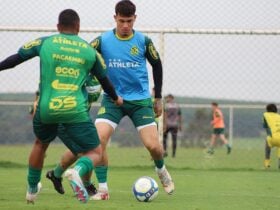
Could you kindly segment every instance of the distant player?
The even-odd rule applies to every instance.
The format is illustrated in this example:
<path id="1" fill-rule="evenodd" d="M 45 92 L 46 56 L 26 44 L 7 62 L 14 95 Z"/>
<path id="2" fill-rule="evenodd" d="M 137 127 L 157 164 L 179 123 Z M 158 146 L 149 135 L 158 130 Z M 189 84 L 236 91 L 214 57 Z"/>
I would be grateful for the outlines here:
<path id="1" fill-rule="evenodd" d="M 277 147 L 278 149 L 277 155 L 278 157 L 278 167 L 280 170 L 280 116 L 277 112 L 277 108 L 275 104 L 268 104 L 266 107 L 266 112 L 264 112 L 263 117 L 263 127 L 266 129 L 267 135 L 265 143 L 265 159 L 264 164 L 265 168 L 269 168 L 271 163 L 270 156 L 272 147 Z"/>
<path id="2" fill-rule="evenodd" d="M 212 119 L 211 124 L 213 128 L 213 132 L 211 136 L 211 138 L 210 145 L 208 150 L 208 154 L 214 154 L 214 147 L 216 140 L 216 139 L 220 138 L 225 146 L 227 147 L 227 154 L 230 154 L 231 150 L 231 147 L 228 142 L 224 134 L 225 126 L 223 115 L 222 111 L 221 111 L 216 102 L 212 102 Z"/>
<path id="3" fill-rule="evenodd" d="M 182 131 L 182 123 L 181 110 L 179 106 L 174 100 L 174 95 L 170 94 L 165 97 L 164 113 L 163 118 L 163 139 L 164 157 L 168 156 L 167 147 L 167 139 L 169 131 L 171 133 L 172 141 L 172 157 L 175 157 L 176 153 L 177 145 L 177 137 L 178 131 Z"/>

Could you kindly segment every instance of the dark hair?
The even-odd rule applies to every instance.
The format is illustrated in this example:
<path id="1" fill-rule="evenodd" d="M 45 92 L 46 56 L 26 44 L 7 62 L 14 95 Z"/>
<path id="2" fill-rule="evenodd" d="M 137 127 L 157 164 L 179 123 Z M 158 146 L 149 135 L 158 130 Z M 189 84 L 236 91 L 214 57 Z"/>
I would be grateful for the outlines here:
<path id="1" fill-rule="evenodd" d="M 172 94 L 168 94 L 166 97 L 173 99 L 174 99 L 174 96 Z"/>
<path id="2" fill-rule="evenodd" d="M 216 102 L 212 102 L 211 105 L 216 106 L 218 106 L 218 103 Z"/>
<path id="3" fill-rule="evenodd" d="M 130 0 L 122 0 L 118 2 L 115 7 L 115 13 L 116 15 L 120 15 L 125 17 L 129 17 L 135 15 L 136 9 L 135 3 L 134 5 Z"/>
<path id="4" fill-rule="evenodd" d="M 62 11 L 59 15 L 58 20 L 58 24 L 66 27 L 74 27 L 78 22 L 79 24 L 80 20 L 79 16 L 77 12 L 71 9 L 66 9 Z"/>
<path id="5" fill-rule="evenodd" d="M 273 112 L 277 113 L 277 106 L 274 104 L 268 104 L 266 107 L 267 112 Z"/>

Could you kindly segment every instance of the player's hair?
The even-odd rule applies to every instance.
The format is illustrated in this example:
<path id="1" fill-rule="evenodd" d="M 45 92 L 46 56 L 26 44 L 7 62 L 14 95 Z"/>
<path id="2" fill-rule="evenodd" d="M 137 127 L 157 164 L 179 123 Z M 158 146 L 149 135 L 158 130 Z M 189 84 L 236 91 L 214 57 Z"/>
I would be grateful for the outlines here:
<path id="1" fill-rule="evenodd" d="M 122 0 L 118 2 L 115 7 L 115 13 L 116 15 L 120 15 L 125 17 L 129 17 L 135 15 L 136 9 L 136 7 L 134 3 L 133 3 L 129 0 Z"/>
<path id="2" fill-rule="evenodd" d="M 174 96 L 172 94 L 168 94 L 166 97 L 173 99 L 174 99 Z"/>
<path id="3" fill-rule="evenodd" d="M 74 27 L 78 22 L 79 24 L 80 20 L 78 13 L 72 9 L 66 9 L 62 11 L 59 15 L 58 20 L 58 24 L 62 26 L 69 27 Z"/>
<path id="4" fill-rule="evenodd" d="M 216 102 L 212 102 L 211 105 L 216 106 L 218 106 L 218 103 Z"/>
<path id="5" fill-rule="evenodd" d="M 277 113 L 278 109 L 277 111 L 277 106 L 274 104 L 268 104 L 266 107 L 267 112 L 273 112 Z"/>

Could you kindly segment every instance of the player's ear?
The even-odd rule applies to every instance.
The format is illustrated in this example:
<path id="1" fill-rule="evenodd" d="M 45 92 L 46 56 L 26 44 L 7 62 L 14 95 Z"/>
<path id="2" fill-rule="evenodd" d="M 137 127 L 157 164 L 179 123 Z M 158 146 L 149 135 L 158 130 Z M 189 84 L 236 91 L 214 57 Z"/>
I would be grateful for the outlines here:
<path id="1" fill-rule="evenodd" d="M 76 25 L 76 29 L 77 35 L 80 31 L 80 23 L 77 23 Z"/>
<path id="2" fill-rule="evenodd" d="M 60 33 L 61 32 L 61 28 L 59 24 L 57 24 L 57 29 Z"/>

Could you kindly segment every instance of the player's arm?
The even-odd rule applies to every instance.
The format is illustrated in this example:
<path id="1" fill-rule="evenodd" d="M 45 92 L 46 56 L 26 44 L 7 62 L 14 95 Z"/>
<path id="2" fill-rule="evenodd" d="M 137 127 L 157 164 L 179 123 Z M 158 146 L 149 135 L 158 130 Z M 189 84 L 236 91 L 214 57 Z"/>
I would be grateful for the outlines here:
<path id="1" fill-rule="evenodd" d="M 146 36 L 145 38 L 146 52 L 146 57 L 149 63 L 151 64 L 152 68 L 154 84 L 154 91 L 155 95 L 154 106 L 154 110 L 156 114 L 156 117 L 159 117 L 162 113 L 162 103 L 161 99 L 162 97 L 161 93 L 162 91 L 162 87 L 163 73 L 161 60 L 159 54 L 156 50 L 152 41 L 149 37 Z"/>
<path id="2" fill-rule="evenodd" d="M 12 55 L 8 57 L 4 60 L 1 62 L 0 63 L 0 71 L 12 68 L 16 66 L 25 61 L 18 53 L 13 55 Z"/>
<path id="3" fill-rule="evenodd" d="M 15 67 L 16 66 L 27 60 L 28 60 L 38 55 L 39 55 L 39 51 L 42 41 L 42 39 L 36 39 L 36 40 L 29 42 L 22 46 L 17 53 L 8 57 L 0 63 L 0 71 Z"/>
<path id="4" fill-rule="evenodd" d="M 178 122 L 179 120 L 178 126 L 180 127 L 178 127 L 181 132 L 182 130 L 182 125 L 183 121 L 182 117 L 181 108 L 179 107 L 178 111 L 177 115 L 178 113 Z"/>
<path id="5" fill-rule="evenodd" d="M 106 75 L 107 70 L 103 59 L 99 53 L 96 53 L 96 61 L 92 69 L 91 73 L 96 76 L 96 77 L 101 85 L 103 90 L 110 96 L 117 105 L 122 105 L 123 101 L 121 97 L 117 95 L 117 94 L 114 87 L 111 82 Z"/>

